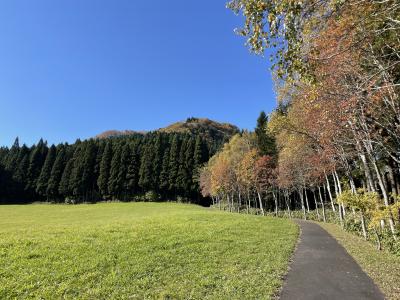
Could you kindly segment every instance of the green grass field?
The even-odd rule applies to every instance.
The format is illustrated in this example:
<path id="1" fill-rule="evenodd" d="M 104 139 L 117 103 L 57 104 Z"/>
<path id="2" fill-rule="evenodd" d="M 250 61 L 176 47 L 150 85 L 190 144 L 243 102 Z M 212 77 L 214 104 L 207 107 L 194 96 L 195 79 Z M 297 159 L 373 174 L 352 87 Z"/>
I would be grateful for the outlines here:
<path id="1" fill-rule="evenodd" d="M 247 299 L 269 299 L 279 290 L 298 236 L 298 227 L 287 220 L 225 213 L 190 205 L 163 203 L 106 203 L 104 204 L 68 206 L 56 205 L 0 206 L 0 299 L 20 298 L 53 299 Z"/>

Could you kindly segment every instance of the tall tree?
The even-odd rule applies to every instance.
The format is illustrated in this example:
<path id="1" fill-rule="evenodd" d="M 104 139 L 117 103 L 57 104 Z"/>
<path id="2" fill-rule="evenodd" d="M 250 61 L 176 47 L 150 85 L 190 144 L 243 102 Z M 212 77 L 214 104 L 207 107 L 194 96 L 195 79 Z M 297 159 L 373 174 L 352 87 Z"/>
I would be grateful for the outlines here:
<path id="1" fill-rule="evenodd" d="M 42 138 L 34 148 L 31 153 L 29 163 L 28 171 L 27 175 L 28 179 L 28 183 L 27 186 L 29 190 L 34 191 L 36 187 L 37 181 L 41 171 L 44 161 L 46 157 L 48 148 L 47 147 L 46 143 L 45 143 Z"/>
<path id="2" fill-rule="evenodd" d="M 275 156 L 277 151 L 276 149 L 275 140 L 274 138 L 268 130 L 268 118 L 264 111 L 262 111 L 259 116 L 257 120 L 257 126 L 255 130 L 255 132 L 257 140 L 257 144 L 260 155 L 267 155 L 273 157 Z"/>
<path id="3" fill-rule="evenodd" d="M 48 196 L 47 193 L 48 183 L 50 178 L 51 172 L 54 162 L 56 158 L 56 148 L 53 144 L 49 149 L 45 160 L 40 174 L 36 184 L 36 193 L 37 193 L 41 196 Z"/>
<path id="4" fill-rule="evenodd" d="M 74 165 L 74 160 L 72 157 L 67 163 L 62 174 L 61 179 L 59 184 L 59 188 L 58 190 L 60 195 L 64 198 L 71 196 L 70 181 L 71 175 Z"/>
<path id="5" fill-rule="evenodd" d="M 59 187 L 62 175 L 65 167 L 66 161 L 66 152 L 64 147 L 62 144 L 57 152 L 57 155 L 50 173 L 50 177 L 48 183 L 46 193 L 50 199 L 55 200 L 58 198 L 59 194 Z"/>
<path id="6" fill-rule="evenodd" d="M 179 161 L 180 145 L 180 141 L 178 135 L 179 134 L 174 134 L 171 144 L 170 150 L 169 167 L 169 188 L 176 196 L 177 188 L 178 188 L 177 184 L 177 180 L 179 168 Z"/>
<path id="7" fill-rule="evenodd" d="M 97 184 L 100 192 L 103 197 L 109 195 L 108 185 L 109 179 L 110 174 L 111 162 L 113 155 L 112 143 L 111 141 L 107 141 L 101 160 L 100 165 L 99 171 L 99 175 L 97 180 Z"/>
<path id="8" fill-rule="evenodd" d="M 113 152 L 113 156 L 111 161 L 110 172 L 108 183 L 108 191 L 111 196 L 113 196 L 114 199 L 118 199 L 122 192 L 122 184 L 119 171 L 121 167 L 121 161 L 122 147 L 121 143 L 115 143 L 115 148 Z"/>

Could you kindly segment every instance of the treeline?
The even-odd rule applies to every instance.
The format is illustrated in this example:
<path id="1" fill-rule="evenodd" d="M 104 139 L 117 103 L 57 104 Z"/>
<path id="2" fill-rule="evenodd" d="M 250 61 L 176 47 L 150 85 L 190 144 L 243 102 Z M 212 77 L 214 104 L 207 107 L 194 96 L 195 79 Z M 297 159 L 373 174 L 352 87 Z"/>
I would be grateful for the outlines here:
<path id="1" fill-rule="evenodd" d="M 289 216 L 292 208 L 300 208 L 304 219 L 315 214 L 311 211 L 318 208 L 323 220 L 326 200 L 341 225 L 358 233 L 365 238 L 374 240 L 380 248 L 382 238 L 387 236 L 388 244 L 396 245 L 399 250 L 400 208 L 400 77 L 400 6 L 398 1 L 369 1 L 351 0 L 347 1 L 325 0 L 294 1 L 284 0 L 232 0 L 228 6 L 237 13 L 242 12 L 245 19 L 245 26 L 238 32 L 247 38 L 248 45 L 255 53 L 263 53 L 266 48 L 274 48 L 272 59 L 279 105 L 271 116 L 265 131 L 275 139 L 278 152 L 275 161 L 268 157 L 262 157 L 258 151 L 245 150 L 239 160 L 230 154 L 228 145 L 210 163 L 212 188 L 208 192 L 216 198 L 240 207 L 244 187 L 251 187 L 251 195 L 262 200 L 250 202 L 263 212 L 263 204 L 277 210 L 285 205 Z M 264 198 L 259 191 L 268 196 Z"/>
<path id="2" fill-rule="evenodd" d="M 31 147 L 24 145 L 20 146 L 17 138 L 12 148 L 0 148 L 0 198 L 3 203 L 22 203 L 34 201 L 45 201 L 78 203 L 87 201 L 110 200 L 120 200 L 124 201 L 139 200 L 155 201 L 160 200 L 175 200 L 193 202 L 206 205 L 209 201 L 199 194 L 197 179 L 197 170 L 220 145 L 224 141 L 205 141 L 201 136 L 182 133 L 166 133 L 155 132 L 144 134 L 136 134 L 129 136 L 104 139 L 93 139 L 77 142 L 71 145 L 63 144 L 49 146 L 42 140 Z"/>

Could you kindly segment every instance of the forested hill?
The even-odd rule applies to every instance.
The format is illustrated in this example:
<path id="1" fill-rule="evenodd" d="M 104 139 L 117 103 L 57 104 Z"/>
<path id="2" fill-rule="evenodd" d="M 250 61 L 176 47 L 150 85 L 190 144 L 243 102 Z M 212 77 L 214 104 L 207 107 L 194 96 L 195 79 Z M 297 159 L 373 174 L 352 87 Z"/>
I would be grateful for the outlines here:
<path id="1" fill-rule="evenodd" d="M 197 180 L 197 171 L 238 129 L 234 126 L 225 124 L 219 129 L 210 129 L 216 122 L 190 118 L 179 127 L 196 128 L 192 130 L 176 130 L 168 128 L 144 134 L 132 132 L 128 135 L 114 136 L 110 138 L 96 138 L 83 141 L 78 140 L 73 144 L 48 145 L 42 140 L 31 147 L 20 145 L 18 139 L 11 148 L 0 148 L 0 203 L 22 203 L 36 201 L 67 202 L 77 202 L 107 200 L 175 200 L 205 204 L 209 201 L 200 196 Z M 209 129 L 200 125 L 200 123 L 211 124 Z M 223 131 L 224 125 L 228 129 Z"/>
<path id="2" fill-rule="evenodd" d="M 230 137 L 239 132 L 239 128 L 231 124 L 227 123 L 221 123 L 205 118 L 196 118 L 192 117 L 187 119 L 186 121 L 178 122 L 174 123 L 163 128 L 161 128 L 155 131 L 170 133 L 186 133 L 190 134 L 199 135 L 204 139 L 210 142 L 223 140 L 224 141 L 228 141 Z M 105 138 L 123 136 L 131 135 L 136 134 L 145 134 L 148 132 L 142 131 L 126 130 L 122 131 L 114 130 L 108 130 L 96 136 L 96 138 Z"/>

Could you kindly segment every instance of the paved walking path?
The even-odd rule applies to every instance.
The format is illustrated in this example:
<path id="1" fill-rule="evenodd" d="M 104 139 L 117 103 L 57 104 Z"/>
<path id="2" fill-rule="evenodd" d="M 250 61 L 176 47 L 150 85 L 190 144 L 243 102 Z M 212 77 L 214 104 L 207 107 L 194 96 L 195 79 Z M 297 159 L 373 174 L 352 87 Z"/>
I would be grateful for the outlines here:
<path id="1" fill-rule="evenodd" d="M 301 232 L 300 241 L 294 255 L 294 259 L 292 263 L 281 293 L 280 300 L 287 300 L 316 299 L 320 300 L 337 299 L 341 300 L 350 299 L 354 300 L 359 299 L 385 299 L 379 289 L 367 275 L 362 270 L 356 262 L 334 238 L 318 225 L 311 222 L 301 221 L 297 221 L 301 228 Z"/>

